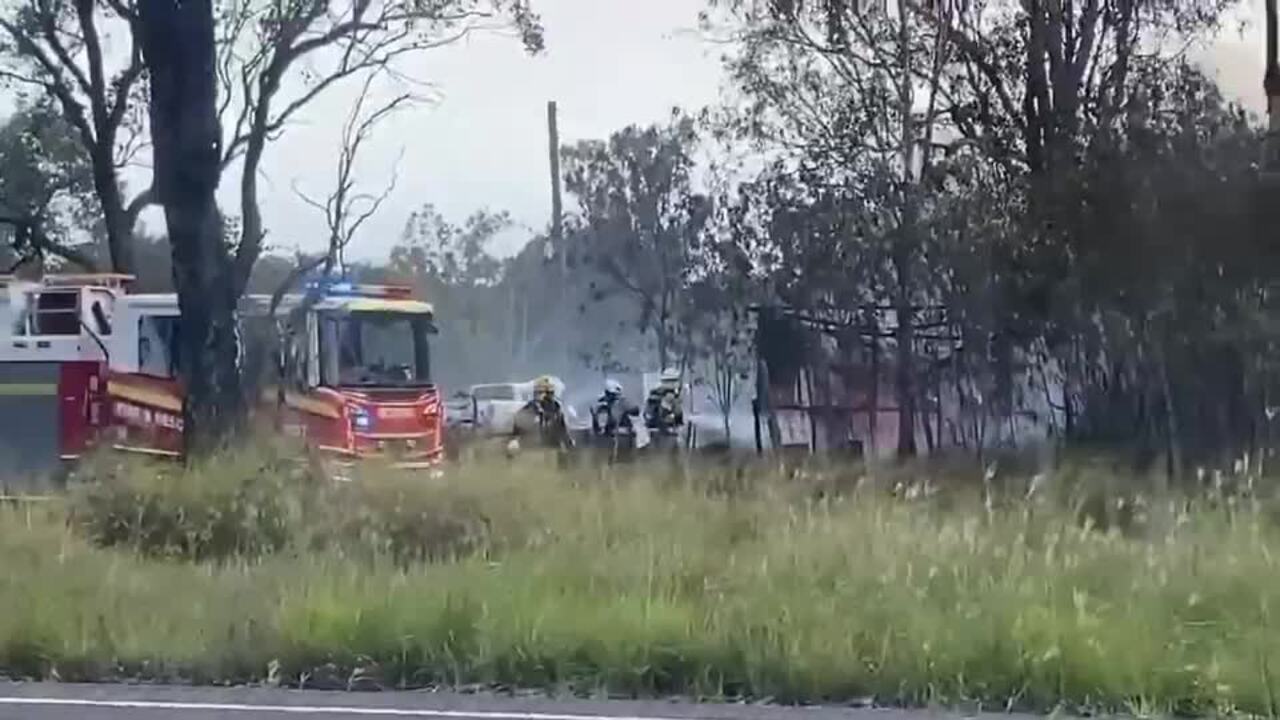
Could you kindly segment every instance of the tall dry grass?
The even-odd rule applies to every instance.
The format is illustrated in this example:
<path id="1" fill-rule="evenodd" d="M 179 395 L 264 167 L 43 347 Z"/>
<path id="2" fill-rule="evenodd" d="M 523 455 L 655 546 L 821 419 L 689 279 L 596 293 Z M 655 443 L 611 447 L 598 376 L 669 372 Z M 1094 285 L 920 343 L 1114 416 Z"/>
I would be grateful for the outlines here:
<path id="1" fill-rule="evenodd" d="M 48 509 L 8 509 L 0 519 L 0 664 L 9 674 L 70 679 L 147 676 L 212 682 L 249 680 L 343 687 L 481 683 L 592 692 L 769 698 L 781 701 L 977 704 L 987 707 L 1105 709 L 1150 712 L 1275 714 L 1280 642 L 1270 608 L 1280 608 L 1279 542 L 1269 500 L 1236 496 L 1154 502 L 1125 494 L 1096 496 L 1124 480 L 1077 471 L 1072 490 L 1053 489 L 1053 479 L 984 479 L 962 492 L 921 470 L 878 478 L 850 469 L 709 468 L 678 474 L 670 467 L 556 470 L 552 463 L 483 463 L 452 469 L 441 479 L 408 478 L 380 471 L 336 487 L 247 456 L 169 478 L 135 466 L 73 495 L 71 517 Z M 214 551 L 193 551 L 181 527 L 204 528 L 220 513 L 236 516 Z M 255 541 L 257 492 L 271 497 L 270 543 Z M 113 535 L 103 531 L 133 503 L 145 509 L 134 527 Z"/>

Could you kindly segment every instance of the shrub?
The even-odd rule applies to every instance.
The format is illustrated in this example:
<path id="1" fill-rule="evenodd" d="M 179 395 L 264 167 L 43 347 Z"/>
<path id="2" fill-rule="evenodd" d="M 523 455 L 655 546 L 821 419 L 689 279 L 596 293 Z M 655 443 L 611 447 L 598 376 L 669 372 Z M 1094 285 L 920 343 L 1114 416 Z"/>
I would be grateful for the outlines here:
<path id="1" fill-rule="evenodd" d="M 82 474 L 91 481 L 73 490 L 69 520 L 93 543 L 103 547 L 127 546 L 144 555 L 198 560 L 223 559 L 234 556 L 256 556 L 285 549 L 301 519 L 303 496 L 318 484 L 305 466 L 267 448 L 258 448 L 220 456 L 216 460 L 189 469 L 157 461 L 95 459 Z"/>
<path id="2" fill-rule="evenodd" d="M 127 547 L 147 556 L 197 561 L 260 557 L 281 552 L 332 552 L 348 556 L 392 558 L 401 564 L 449 559 L 520 541 L 522 520 L 504 511 L 519 504 L 485 495 L 456 474 L 442 480 L 375 466 L 361 467 L 353 483 L 324 480 L 310 463 L 298 461 L 288 448 L 265 446 L 244 449 L 190 469 L 162 462 L 97 458 L 80 473 L 88 482 L 72 491 L 69 515 L 72 526 L 98 547 Z"/>
<path id="3" fill-rule="evenodd" d="M 384 470 L 362 473 L 356 481 L 335 486 L 326 491 L 314 514 L 305 517 L 300 533 L 306 536 L 305 545 L 312 550 L 334 549 L 349 555 L 386 556 L 403 565 L 414 562 L 449 560 L 481 550 L 489 545 L 491 523 L 484 504 L 464 488 L 418 476 L 400 474 Z"/>

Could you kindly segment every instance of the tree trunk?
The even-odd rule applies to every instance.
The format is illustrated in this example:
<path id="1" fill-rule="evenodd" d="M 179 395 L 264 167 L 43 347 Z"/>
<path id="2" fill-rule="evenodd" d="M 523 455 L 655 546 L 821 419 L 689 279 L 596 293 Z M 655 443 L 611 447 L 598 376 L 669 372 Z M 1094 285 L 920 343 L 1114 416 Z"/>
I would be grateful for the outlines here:
<path id="1" fill-rule="evenodd" d="M 757 387 L 758 411 L 764 415 L 770 442 L 770 448 L 775 451 L 781 447 L 782 438 L 781 429 L 774 411 L 770 395 L 771 385 L 767 363 L 761 358 L 757 357 Z"/>
<path id="2" fill-rule="evenodd" d="M 226 445 L 244 426 L 247 408 L 240 387 L 239 340 L 235 314 L 237 294 L 232 259 L 224 242 L 215 196 L 220 170 L 220 129 L 216 110 L 214 25 L 211 0 L 143 0 L 140 7 L 143 29 L 144 51 L 151 78 L 150 117 L 158 198 L 164 208 L 172 254 L 174 279 L 182 320 L 179 349 L 180 373 L 185 389 L 184 416 L 184 442 L 189 462 Z"/>
<path id="3" fill-rule="evenodd" d="M 668 304 L 664 296 L 659 314 L 656 336 L 659 372 L 664 372 L 668 366 L 670 349 L 669 347 L 668 308 Z"/>
<path id="4" fill-rule="evenodd" d="M 240 246 L 238 252 L 240 261 L 247 262 L 247 266 L 241 265 L 237 271 L 235 292 L 238 296 L 247 285 L 252 266 L 259 253 L 264 232 L 262 217 L 257 197 L 258 169 L 265 150 L 265 129 L 265 120 L 262 128 L 254 127 L 254 137 L 248 143 L 243 161 L 245 169 L 241 177 L 241 229 Z"/>
<path id="5" fill-rule="evenodd" d="M 236 299 L 230 261 L 225 252 L 221 232 L 221 220 L 211 199 L 208 203 L 166 204 L 165 213 L 172 250 L 174 277 L 182 319 L 180 354 L 186 391 L 184 444 L 189 457 L 198 458 L 227 445 L 243 429 L 247 409 L 241 389 L 239 357 L 240 341 L 236 319 Z"/>
<path id="6" fill-rule="evenodd" d="M 935 348 L 934 359 L 934 384 L 936 400 L 935 414 L 937 446 L 940 451 L 944 446 L 943 431 L 943 372 L 940 358 Z M 954 353 L 954 346 L 951 351 Z"/>
<path id="7" fill-rule="evenodd" d="M 1176 481 L 1184 475 L 1184 453 L 1181 440 L 1181 430 L 1179 426 L 1173 388 L 1169 378 L 1167 343 L 1163 336 L 1156 341 L 1160 343 L 1160 352 L 1157 360 L 1161 397 L 1164 409 L 1167 458 L 1167 471 L 1166 476 L 1168 480 Z M 1162 491 L 1167 490 L 1166 486 L 1158 489 Z"/>
<path id="8" fill-rule="evenodd" d="M 727 358 L 723 360 L 726 366 L 720 369 L 721 377 L 720 400 L 726 445 L 731 445 L 731 417 L 734 392 L 733 382 L 735 382 L 732 368 Z"/>
<path id="9" fill-rule="evenodd" d="M 1273 177 L 1280 171 L 1280 62 L 1277 57 L 1278 51 L 1278 40 L 1276 0 L 1265 0 L 1266 54 L 1264 77 L 1264 90 L 1267 101 L 1268 129 L 1265 142 L 1264 171 L 1268 176 Z"/>
<path id="10" fill-rule="evenodd" d="M 868 424 L 868 457 L 878 460 L 878 422 L 880 410 L 880 392 L 881 377 L 879 357 L 880 353 L 879 340 L 876 336 L 870 339 L 870 374 L 871 378 L 869 386 L 867 403 L 869 407 Z M 874 328 L 877 332 L 881 329 L 877 314 L 871 316 L 877 318 Z"/>
<path id="11" fill-rule="evenodd" d="M 103 215 L 111 267 L 114 272 L 130 274 L 136 272 L 133 243 L 133 217 L 126 210 L 116 175 L 114 161 L 110 154 L 114 149 L 110 146 L 94 148 L 94 154 L 105 154 L 105 157 L 95 157 L 92 164 L 94 189 L 99 201 Z"/>
<path id="12" fill-rule="evenodd" d="M 924 435 L 926 446 L 926 452 L 932 455 L 937 449 L 934 436 L 933 427 L 929 420 L 927 409 L 922 414 L 922 428 Z"/>
<path id="13" fill-rule="evenodd" d="M 915 135 L 912 84 L 910 19 L 905 0 L 898 0 L 899 16 L 899 111 L 901 115 L 901 149 L 905 179 L 901 225 L 894 244 L 892 259 L 897 282 L 895 300 L 897 354 L 896 387 L 898 410 L 898 442 L 897 453 L 900 459 L 914 457 L 917 453 L 915 430 L 914 350 L 915 320 L 911 302 L 912 280 L 912 266 L 916 228 L 918 180 L 915 165 Z"/>
<path id="14" fill-rule="evenodd" d="M 915 418 L 914 357 L 914 317 L 907 294 L 910 281 L 909 261 L 895 263 L 899 268 L 899 289 L 896 307 L 899 322 L 896 331 L 897 350 L 896 365 L 896 399 L 898 407 L 898 434 L 897 453 L 900 459 L 914 457 L 917 453 L 917 448 L 914 422 Z"/>

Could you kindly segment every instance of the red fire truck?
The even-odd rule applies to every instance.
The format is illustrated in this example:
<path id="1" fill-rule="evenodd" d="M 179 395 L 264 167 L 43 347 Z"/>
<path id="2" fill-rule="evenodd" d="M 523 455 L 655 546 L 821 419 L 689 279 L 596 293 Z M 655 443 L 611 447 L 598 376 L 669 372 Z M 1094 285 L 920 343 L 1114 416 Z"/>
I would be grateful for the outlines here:
<path id="1" fill-rule="evenodd" d="M 183 425 L 180 345 L 181 319 L 175 294 L 126 294 L 127 276 L 50 276 L 38 283 L 3 279 L 0 308 L 0 417 L 16 418 L 0 436 L 0 466 L 20 474 L 52 469 L 101 443 L 122 451 L 167 456 L 180 456 Z M 267 298 L 247 298 L 242 312 L 247 357 L 272 358 L 258 365 L 252 380 L 263 390 L 258 411 L 274 419 L 281 430 L 304 439 L 306 444 L 342 463 L 378 456 L 406 468 L 432 467 L 442 459 L 443 410 L 437 388 L 431 383 L 428 335 L 434 332 L 432 306 L 412 299 L 405 288 L 331 283 L 322 291 L 285 299 L 278 310 L 281 322 L 270 322 Z"/>
<path id="2" fill-rule="evenodd" d="M 277 357 L 275 381 L 265 383 L 264 402 L 275 407 L 277 425 L 286 434 L 305 438 L 308 444 L 340 461 L 381 457 L 402 468 L 433 467 L 443 459 L 444 409 L 438 389 L 431 380 L 429 337 L 435 333 L 432 305 L 411 298 L 410 288 L 331 282 L 306 294 L 286 297 L 274 314 L 284 320 L 275 328 L 259 326 L 258 336 L 280 340 L 271 355 Z M 273 315 L 264 311 L 265 298 L 253 298 L 254 307 L 245 314 L 263 324 Z"/>

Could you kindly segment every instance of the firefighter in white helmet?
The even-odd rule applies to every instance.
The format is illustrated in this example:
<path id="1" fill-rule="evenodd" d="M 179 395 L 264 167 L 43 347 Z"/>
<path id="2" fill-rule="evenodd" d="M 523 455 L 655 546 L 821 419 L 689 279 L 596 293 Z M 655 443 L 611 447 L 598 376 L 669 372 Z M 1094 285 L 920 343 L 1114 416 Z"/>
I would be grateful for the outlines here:
<path id="1" fill-rule="evenodd" d="M 592 413 L 592 421 L 593 433 L 599 437 L 613 437 L 619 433 L 630 434 L 633 430 L 631 417 L 639 415 L 639 410 L 628 402 L 624 395 L 623 386 L 617 380 L 609 379 L 605 381 L 603 394 L 597 401 Z"/>

